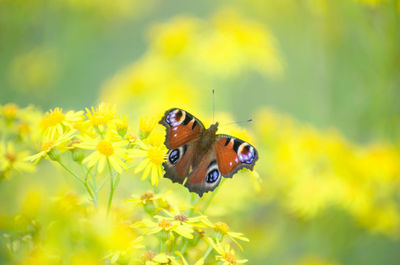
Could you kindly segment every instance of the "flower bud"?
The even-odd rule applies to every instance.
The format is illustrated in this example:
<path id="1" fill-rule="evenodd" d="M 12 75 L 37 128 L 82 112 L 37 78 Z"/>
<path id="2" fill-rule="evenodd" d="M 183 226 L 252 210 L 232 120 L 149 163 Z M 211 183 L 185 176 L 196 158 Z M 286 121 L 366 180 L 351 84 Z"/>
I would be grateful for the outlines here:
<path id="1" fill-rule="evenodd" d="M 58 161 L 58 163 L 61 159 L 61 152 L 56 148 L 52 148 L 48 153 L 49 158 L 54 161 Z"/>
<path id="2" fill-rule="evenodd" d="M 141 117 L 139 123 L 139 135 L 141 139 L 145 139 L 153 130 L 156 125 L 157 122 L 155 118 L 151 117 L 146 115 L 146 116 Z"/>
<path id="3" fill-rule="evenodd" d="M 85 158 L 85 154 L 84 150 L 80 149 L 73 149 L 72 151 L 71 149 L 72 157 L 72 158 L 75 162 L 80 163 L 81 163 L 84 158 Z"/>

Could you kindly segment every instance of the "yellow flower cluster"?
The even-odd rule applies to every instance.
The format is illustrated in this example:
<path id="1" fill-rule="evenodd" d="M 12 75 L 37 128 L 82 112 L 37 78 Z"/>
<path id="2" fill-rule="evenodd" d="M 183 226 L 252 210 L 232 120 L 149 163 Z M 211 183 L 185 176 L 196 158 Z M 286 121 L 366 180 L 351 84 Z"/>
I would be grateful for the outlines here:
<path id="1" fill-rule="evenodd" d="M 35 167 L 25 160 L 31 153 L 34 147 L 34 143 L 39 138 L 39 134 L 37 127 L 41 114 L 38 110 L 31 106 L 24 108 L 19 108 L 16 104 L 10 103 L 0 107 L 0 180 L 6 179 L 18 172 L 32 172 Z"/>
<path id="2" fill-rule="evenodd" d="M 126 114 L 132 111 L 131 105 L 141 112 L 150 111 L 159 115 L 167 109 L 173 107 L 189 108 L 196 111 L 204 110 L 203 102 L 211 102 L 211 88 L 221 79 L 238 77 L 246 71 L 256 71 L 267 77 L 275 78 L 280 76 L 284 69 L 277 42 L 274 37 L 264 25 L 245 18 L 238 12 L 232 9 L 222 9 L 208 19 L 204 20 L 190 16 L 179 16 L 161 24 L 155 25 L 149 32 L 149 48 L 140 59 L 119 73 L 105 84 L 101 98 L 119 105 Z M 151 90 L 152 101 L 147 100 Z"/>
<path id="3" fill-rule="evenodd" d="M 6 170 L 26 170 L 35 167 L 27 161 L 37 163 L 43 158 L 53 161 L 70 173 L 84 187 L 91 202 L 87 198 L 69 190 L 56 197 L 50 198 L 39 190 L 35 190 L 28 193 L 16 216 L 10 216 L 6 222 L 0 222 L 0 226 L 11 224 L 18 226 L 14 229 L 6 228 L 5 238 L 11 261 L 15 263 L 32 264 L 60 264 L 64 262 L 71 264 L 166 264 L 195 264 L 200 265 L 218 261 L 224 264 L 239 264 L 247 261 L 238 258 L 229 244 L 234 242 L 242 250 L 238 241 L 249 241 L 242 233 L 232 232 L 227 224 L 222 222 L 212 223 L 204 213 L 210 203 L 212 196 L 205 201 L 191 199 L 189 207 L 180 200 L 158 192 L 157 184 L 164 172 L 162 166 L 167 150 L 164 145 L 165 129 L 157 124 L 158 118 L 146 115 L 139 119 L 137 133 L 133 132 L 127 116 L 117 114 L 115 106 L 103 103 L 96 107 L 88 108 L 84 111 L 65 111 L 59 107 L 36 116 L 34 127 L 38 136 L 32 141 L 33 145 L 40 144 L 36 154 L 29 156 L 24 152 L 14 152 L 14 145 L 17 141 L 8 143 L 3 154 L 7 160 Z M 141 173 L 143 181 L 148 178 L 155 191 L 145 193 L 139 197 L 135 195 L 123 205 L 119 204 L 111 208 L 114 195 L 120 181 L 120 174 L 134 166 L 133 174 Z M 8 130 L 2 133 L 3 137 L 22 121 L 25 113 L 34 114 L 31 108 L 23 110 L 12 104 L 1 107 L 2 121 Z M 111 182 L 107 203 L 99 203 L 100 192 L 107 181 Z M 79 249 L 70 249 L 74 242 L 79 242 Z"/>
<path id="4" fill-rule="evenodd" d="M 325 209 L 333 206 L 340 207 L 354 216 L 359 223 L 370 230 L 392 236 L 399 236 L 400 215 L 395 199 L 400 183 L 398 176 L 400 175 L 400 154 L 399 149 L 390 144 L 378 143 L 363 146 L 352 143 L 344 138 L 339 132 L 333 130 L 322 132 L 310 126 L 299 124 L 287 117 L 268 110 L 261 110 L 255 119 L 265 121 L 261 123 L 256 123 L 258 136 L 262 141 L 258 147 L 265 152 L 265 158 L 261 158 L 261 168 L 257 169 L 270 177 L 265 180 L 265 184 L 274 193 L 274 197 L 290 210 L 305 218 L 312 218 Z"/>
<path id="5" fill-rule="evenodd" d="M 41 136 L 39 152 L 27 158 L 36 163 L 42 158 L 47 158 L 56 162 L 69 172 L 77 180 L 83 184 L 94 203 L 98 204 L 98 194 L 107 180 L 110 180 L 110 192 L 108 205 L 110 209 L 114 192 L 120 181 L 120 174 L 128 168 L 128 164 L 137 165 L 135 172 L 144 170 L 143 179 L 151 172 L 151 184 L 157 186 L 159 178 L 163 175 L 161 166 L 167 150 L 163 144 L 164 135 L 153 131 L 156 123 L 155 118 L 142 117 L 139 127 L 139 138 L 128 126 L 128 117 L 123 115 L 117 115 L 115 106 L 102 103 L 97 108 L 93 107 L 84 111 L 71 111 L 65 112 L 59 107 L 44 114 L 40 121 Z M 80 167 L 85 174 L 81 175 L 77 174 L 74 166 L 67 163 L 68 159 L 67 153 L 75 163 L 75 168 Z"/>
<path id="6" fill-rule="evenodd" d="M 233 249 L 229 247 L 231 243 L 236 243 L 240 249 L 241 247 L 237 240 L 248 242 L 249 241 L 242 233 L 232 232 L 227 224 L 222 222 L 212 223 L 209 218 L 200 212 L 195 212 L 196 203 L 192 204 L 187 212 L 183 211 L 184 205 L 175 203 L 167 194 L 155 194 L 151 192 L 147 192 L 140 196 L 133 196 L 133 198 L 127 201 L 128 205 L 132 205 L 142 210 L 142 220 L 134 223 L 132 226 L 138 233 L 142 233 L 147 247 L 152 246 L 153 250 L 157 246 L 162 256 L 160 256 L 149 249 L 143 257 L 145 264 L 165 264 L 158 261 L 161 257 L 172 264 L 187 264 L 186 257 L 190 257 L 194 261 L 188 264 L 209 264 L 204 262 L 213 260 L 209 255 L 214 251 L 215 254 L 214 261 L 221 261 L 227 265 L 231 265 L 244 263 L 248 260 L 239 260 Z M 167 255 L 164 253 L 174 253 L 174 255 Z M 156 246 L 153 242 L 157 242 Z"/>

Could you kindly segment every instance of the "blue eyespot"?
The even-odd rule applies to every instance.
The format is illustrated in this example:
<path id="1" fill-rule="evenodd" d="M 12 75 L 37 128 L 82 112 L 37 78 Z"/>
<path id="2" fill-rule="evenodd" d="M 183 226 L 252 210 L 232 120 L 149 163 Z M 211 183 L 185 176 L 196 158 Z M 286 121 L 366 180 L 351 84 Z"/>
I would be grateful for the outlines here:
<path id="1" fill-rule="evenodd" d="M 208 173 L 206 178 L 206 182 L 210 183 L 214 183 L 218 179 L 219 175 L 219 171 L 216 169 L 214 169 Z"/>
<path id="2" fill-rule="evenodd" d="M 179 158 L 180 154 L 180 153 L 179 149 L 174 149 L 174 151 L 173 149 L 169 155 L 169 160 L 171 164 L 176 164 Z"/>

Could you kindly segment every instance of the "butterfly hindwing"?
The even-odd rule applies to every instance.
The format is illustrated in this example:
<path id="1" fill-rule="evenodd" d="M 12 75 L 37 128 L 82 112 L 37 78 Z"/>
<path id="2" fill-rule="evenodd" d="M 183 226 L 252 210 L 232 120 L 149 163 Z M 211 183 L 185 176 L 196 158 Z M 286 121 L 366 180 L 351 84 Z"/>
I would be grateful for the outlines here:
<path id="1" fill-rule="evenodd" d="M 208 192 L 213 190 L 217 187 L 221 180 L 221 173 L 219 170 L 218 166 L 214 152 L 211 150 L 198 160 L 201 161 L 194 167 L 192 172 L 191 172 L 185 185 L 191 192 L 195 192 L 201 197 L 203 193 Z"/>
<path id="2" fill-rule="evenodd" d="M 188 173 L 195 153 L 195 149 L 193 144 L 188 144 L 175 149 L 169 150 L 167 157 L 167 161 L 163 163 L 163 165 L 165 172 L 165 177 L 171 179 L 173 182 L 177 182 L 182 184 Z"/>
<path id="3" fill-rule="evenodd" d="M 165 144 L 169 150 L 167 157 L 167 161 L 163 164 L 165 171 L 165 176 L 174 182 L 183 183 L 183 182 L 189 171 L 190 166 L 192 165 L 195 152 L 195 143 L 198 139 L 204 130 L 203 124 L 191 114 L 183 110 L 176 108 L 166 111 L 164 116 L 159 123 L 166 127 L 167 134 Z"/>
<path id="4" fill-rule="evenodd" d="M 232 136 L 226 135 L 217 135 L 217 138 L 215 146 L 215 150 L 216 158 L 220 172 L 225 177 L 231 178 L 237 171 L 243 168 L 248 168 L 252 171 L 255 163 L 258 159 L 258 155 L 257 151 L 253 146 L 246 142 Z"/>

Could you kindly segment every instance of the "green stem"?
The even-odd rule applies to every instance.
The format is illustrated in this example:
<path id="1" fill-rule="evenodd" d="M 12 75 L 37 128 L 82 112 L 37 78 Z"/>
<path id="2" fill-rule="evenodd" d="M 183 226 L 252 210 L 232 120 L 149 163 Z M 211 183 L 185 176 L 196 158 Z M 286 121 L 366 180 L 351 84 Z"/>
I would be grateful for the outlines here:
<path id="1" fill-rule="evenodd" d="M 84 181 L 72 171 L 67 167 L 60 161 L 56 161 L 68 172 L 77 180 L 83 184 L 84 184 Z"/>
<path id="2" fill-rule="evenodd" d="M 107 158 L 107 163 L 110 176 L 110 191 L 108 200 L 107 209 L 107 215 L 108 215 L 110 210 L 113 198 L 114 192 L 114 183 L 112 171 L 111 165 L 108 159 Z"/>
<path id="3" fill-rule="evenodd" d="M 203 256 L 204 262 L 206 260 L 208 256 L 211 252 L 213 249 L 213 247 L 210 243 L 210 245 Z"/>
<path id="4" fill-rule="evenodd" d="M 95 205 L 96 207 L 98 204 L 98 195 L 96 190 L 96 186 L 92 183 L 94 182 L 88 182 L 89 178 L 88 180 L 89 174 L 92 178 L 90 171 L 91 171 L 91 169 L 87 169 L 87 172 L 85 178 L 85 187 L 86 187 L 88 191 L 91 195 L 93 202 Z"/>
<path id="5" fill-rule="evenodd" d="M 87 176 L 86 175 L 85 180 L 83 180 L 71 170 L 60 161 L 56 161 L 68 172 L 77 180 L 83 184 L 93 201 L 96 206 L 97 204 L 97 202 L 95 200 L 95 196 L 93 192 L 88 184 L 87 180 Z"/>
<path id="6" fill-rule="evenodd" d="M 225 179 L 223 178 L 218 186 L 214 192 L 212 192 L 212 193 L 209 197 L 204 206 L 201 212 L 202 213 L 204 214 L 205 212 L 208 208 L 211 202 L 215 196 L 222 185 Z"/>

